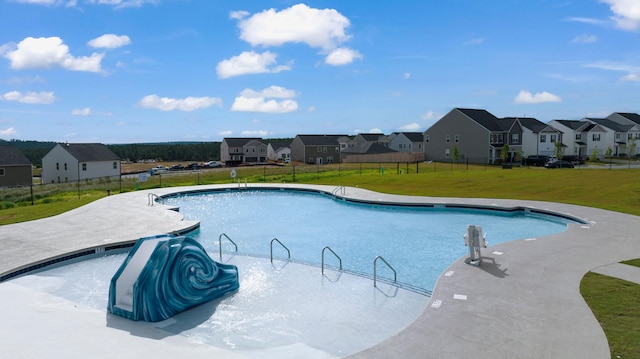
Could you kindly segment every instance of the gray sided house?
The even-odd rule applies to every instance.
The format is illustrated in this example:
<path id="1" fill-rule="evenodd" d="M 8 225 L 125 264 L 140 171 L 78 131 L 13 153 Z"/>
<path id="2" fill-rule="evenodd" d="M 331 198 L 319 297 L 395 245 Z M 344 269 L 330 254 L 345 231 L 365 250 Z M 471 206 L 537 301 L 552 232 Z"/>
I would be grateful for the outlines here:
<path id="1" fill-rule="evenodd" d="M 291 158 L 292 162 L 298 162 L 311 164 L 341 163 L 341 145 L 349 140 L 347 135 L 297 135 L 291 143 Z"/>
<path id="2" fill-rule="evenodd" d="M 553 120 L 549 122 L 549 126 L 556 129 L 562 133 L 562 141 L 564 150 L 563 155 L 574 155 L 582 157 L 587 157 L 590 155 L 587 150 L 587 145 L 589 141 L 588 130 L 594 127 L 591 122 L 583 120 L 559 120 Z"/>
<path id="3" fill-rule="evenodd" d="M 0 187 L 28 186 L 32 184 L 32 165 L 28 158 L 17 148 L 11 145 L 0 145 Z"/>
<path id="4" fill-rule="evenodd" d="M 263 142 L 261 138 L 224 138 L 220 147 L 221 161 L 228 165 L 255 164 L 264 164 L 268 162 L 267 151 L 267 145 Z"/>
<path id="5" fill-rule="evenodd" d="M 505 143 L 508 144 L 513 137 L 509 136 L 510 132 L 516 134 L 520 125 L 515 128 L 508 128 L 509 121 L 501 121 L 488 111 L 480 109 L 470 109 L 454 108 L 424 132 L 425 150 L 425 159 L 429 160 L 446 162 L 454 160 L 455 154 L 458 153 L 458 160 L 464 160 L 473 163 L 494 163 L 501 159 L 501 152 Z M 510 157 L 513 157 L 513 151 L 510 144 Z M 520 143 L 513 143 L 514 146 L 521 146 Z"/>
<path id="6" fill-rule="evenodd" d="M 388 136 L 388 147 L 396 151 L 402 152 L 419 153 L 424 154 L 424 134 L 420 132 L 395 132 Z"/>
<path id="7" fill-rule="evenodd" d="M 290 162 L 291 156 L 291 149 L 290 147 L 291 143 L 290 139 L 285 141 L 272 141 L 268 143 L 267 148 L 267 154 L 268 160 L 278 162 L 283 162 L 287 163 Z"/>
<path id="8" fill-rule="evenodd" d="M 66 143 L 64 144 L 58 144 L 45 155 L 42 160 L 42 183 L 61 183 L 88 179 L 109 178 L 119 177 L 121 173 L 120 162 L 120 158 L 104 145 L 97 143 L 75 144 Z"/>

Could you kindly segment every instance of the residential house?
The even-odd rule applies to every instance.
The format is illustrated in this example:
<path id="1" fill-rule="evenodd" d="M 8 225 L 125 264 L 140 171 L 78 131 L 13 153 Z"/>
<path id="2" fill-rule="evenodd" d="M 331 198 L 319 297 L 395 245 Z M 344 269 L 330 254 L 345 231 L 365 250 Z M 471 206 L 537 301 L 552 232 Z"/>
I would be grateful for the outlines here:
<path id="1" fill-rule="evenodd" d="M 383 144 L 379 141 L 385 137 L 385 135 L 381 133 L 360 133 L 348 141 L 346 148 L 355 148 L 364 143 L 372 143 Z M 341 149 L 344 150 L 345 148 Z"/>
<path id="2" fill-rule="evenodd" d="M 548 156 L 552 157 L 557 155 L 557 145 L 560 144 L 560 151 L 563 152 L 565 147 L 563 143 L 563 133 L 554 127 L 550 125 L 546 125 L 538 133 L 536 146 L 537 150 L 537 155 L 541 155 Z"/>
<path id="3" fill-rule="evenodd" d="M 459 160 L 465 159 L 473 163 L 496 163 L 503 157 L 502 153 L 505 144 L 509 146 L 509 151 L 506 155 L 509 161 L 517 160 L 525 148 L 532 145 L 523 145 L 523 139 L 529 139 L 540 126 L 532 126 L 536 119 L 526 119 L 522 120 L 515 118 L 500 119 L 483 109 L 472 109 L 454 108 L 424 132 L 425 159 L 437 161 L 452 161 L 456 153 Z M 527 137 L 523 137 L 526 132 Z"/>
<path id="4" fill-rule="evenodd" d="M 606 118 L 620 124 L 627 125 L 636 125 L 636 127 L 630 129 L 627 133 L 627 153 L 631 143 L 633 146 L 633 153 L 629 154 L 632 156 L 637 156 L 640 152 L 640 132 L 640 115 L 636 113 L 616 113 L 611 114 Z"/>
<path id="5" fill-rule="evenodd" d="M 109 178 L 119 177 L 121 173 L 120 158 L 104 145 L 99 143 L 95 143 L 75 144 L 65 143 L 63 144 L 58 144 L 45 155 L 42 160 L 42 183 L 61 183 L 88 179 Z"/>
<path id="6" fill-rule="evenodd" d="M 32 184 L 32 165 L 28 158 L 16 147 L 8 144 L 2 144 L 0 147 L 0 187 L 28 186 Z"/>
<path id="7" fill-rule="evenodd" d="M 343 163 L 354 163 L 369 162 L 373 163 L 396 162 L 415 162 L 424 160 L 424 154 L 422 153 L 399 152 L 389 148 L 379 143 L 369 142 L 365 142 L 357 145 L 357 146 L 348 148 L 341 153 L 341 158 Z"/>
<path id="8" fill-rule="evenodd" d="M 589 133 L 589 130 L 594 127 L 593 123 L 585 120 L 565 120 L 557 119 L 549 122 L 549 126 L 557 130 L 562 133 L 563 155 L 573 155 L 583 157 L 588 157 L 591 155 L 587 150 L 587 145 Z"/>
<path id="9" fill-rule="evenodd" d="M 326 135 L 297 135 L 291 143 L 291 158 L 292 162 L 300 162 L 310 164 L 341 163 L 341 146 L 350 140 L 347 135 Z"/>
<path id="10" fill-rule="evenodd" d="M 415 153 L 419 153 L 424 154 L 424 134 L 421 132 L 395 132 L 387 137 L 388 142 L 387 143 L 388 147 L 396 151 L 403 152 Z"/>
<path id="11" fill-rule="evenodd" d="M 275 141 L 270 141 L 267 146 L 267 154 L 268 160 L 276 162 L 280 161 L 282 162 L 289 163 L 291 159 L 291 147 L 290 149 L 291 141 L 289 140 L 279 140 Z"/>
<path id="12" fill-rule="evenodd" d="M 625 124 L 621 124 L 607 118 L 587 118 L 586 120 L 599 125 L 604 131 L 604 138 L 605 154 L 609 153 L 614 156 L 620 156 L 622 155 L 627 156 L 627 143 L 630 133 L 632 138 L 640 132 L 640 125 L 635 123 Z"/>
<path id="13" fill-rule="evenodd" d="M 502 128 L 508 129 L 509 145 L 511 153 L 509 157 L 514 161 L 520 161 L 530 155 L 537 155 L 540 151 L 540 133 L 546 134 L 547 129 L 547 125 L 534 118 L 524 117 L 508 117 L 499 119 Z"/>
<path id="14" fill-rule="evenodd" d="M 220 149 L 221 161 L 228 165 L 253 164 L 262 164 L 267 163 L 267 145 L 263 142 L 261 138 L 224 138 L 221 144 Z"/>

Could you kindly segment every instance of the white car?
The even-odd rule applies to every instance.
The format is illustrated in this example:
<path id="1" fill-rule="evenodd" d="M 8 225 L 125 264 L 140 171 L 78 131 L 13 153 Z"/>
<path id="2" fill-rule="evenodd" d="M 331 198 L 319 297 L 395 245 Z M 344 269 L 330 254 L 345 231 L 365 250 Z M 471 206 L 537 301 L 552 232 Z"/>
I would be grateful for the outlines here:
<path id="1" fill-rule="evenodd" d="M 219 162 L 215 161 L 210 161 L 205 163 L 204 162 L 203 167 L 213 168 L 220 167 L 221 167 L 221 164 Z"/>
<path id="2" fill-rule="evenodd" d="M 149 170 L 150 175 L 154 175 L 166 172 L 170 169 L 165 166 L 159 165 L 154 167 Z"/>

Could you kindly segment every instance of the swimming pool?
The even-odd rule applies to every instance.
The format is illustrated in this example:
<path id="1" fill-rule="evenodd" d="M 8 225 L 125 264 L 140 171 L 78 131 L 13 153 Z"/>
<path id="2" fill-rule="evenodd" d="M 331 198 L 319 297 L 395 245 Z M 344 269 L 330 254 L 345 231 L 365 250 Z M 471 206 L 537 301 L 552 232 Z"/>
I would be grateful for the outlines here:
<path id="1" fill-rule="evenodd" d="M 373 260 L 380 255 L 397 271 L 397 281 L 427 293 L 433 288 L 438 277 L 451 263 L 469 252 L 462 239 L 468 224 L 481 225 L 490 245 L 512 240 L 534 238 L 561 232 L 566 229 L 570 219 L 521 211 L 489 211 L 470 208 L 458 209 L 419 206 L 413 207 L 358 203 L 336 200 L 333 196 L 317 192 L 270 190 L 220 191 L 172 196 L 162 199 L 165 204 L 178 207 L 185 218 L 202 222 L 199 231 L 193 234 L 211 254 L 219 252 L 219 236 L 224 233 L 237 244 L 239 255 L 270 257 L 272 250 L 274 258 L 287 259 L 287 251 L 277 243 L 271 248 L 270 243 L 274 237 L 289 249 L 292 261 L 321 265 L 323 248 L 328 245 L 342 260 L 343 270 L 373 276 Z M 393 279 L 393 271 L 378 262 L 378 277 Z M 336 267 L 339 263 L 338 258 L 325 252 L 325 264 Z M 235 248 L 223 239 L 222 247 L 226 254 Z"/>

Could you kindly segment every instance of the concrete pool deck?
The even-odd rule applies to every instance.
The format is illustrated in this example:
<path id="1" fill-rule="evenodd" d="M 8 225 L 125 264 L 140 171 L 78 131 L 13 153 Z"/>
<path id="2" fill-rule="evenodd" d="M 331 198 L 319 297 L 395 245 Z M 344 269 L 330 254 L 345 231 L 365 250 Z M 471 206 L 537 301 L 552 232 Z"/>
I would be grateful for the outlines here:
<path id="1" fill-rule="evenodd" d="M 428 306 L 415 322 L 396 335 L 353 356 L 353 358 L 440 358 L 445 357 L 470 358 L 610 357 L 608 344 L 604 333 L 579 293 L 580 280 L 587 272 L 592 271 L 629 280 L 640 279 L 637 268 L 615 264 L 621 261 L 640 257 L 640 217 L 586 207 L 555 203 L 531 201 L 426 197 L 391 195 L 348 187 L 338 193 L 343 197 L 368 201 L 437 204 L 457 204 L 487 207 L 523 207 L 555 212 L 585 220 L 588 224 L 571 224 L 565 232 L 550 236 L 507 242 L 483 249 L 484 264 L 479 267 L 467 265 L 462 258 L 451 265 L 439 279 Z M 228 188 L 229 184 L 158 189 L 132 192 L 107 197 L 55 217 L 0 227 L 0 277 L 52 258 L 93 249 L 114 246 L 154 234 L 180 232 L 196 226 L 196 222 L 182 220 L 182 215 L 161 205 L 148 206 L 149 193 L 161 195 L 184 191 Z M 214 353 L 219 357 L 239 357 L 235 354 L 200 346 L 194 347 L 173 337 L 170 342 L 155 340 L 134 340 L 127 333 L 117 351 L 120 357 L 132 357 L 143 354 L 169 358 L 190 349 L 190 357 L 209 356 Z M 39 339 L 29 337 L 28 322 L 38 323 L 35 315 L 25 319 L 24 325 L 5 325 L 0 331 L 0 337 L 8 331 L 25 330 L 25 340 L 7 343 L 1 340 L 4 349 L 18 353 L 21 345 L 38 346 Z M 313 189 L 330 193 L 336 189 L 332 186 L 247 184 L 248 188 L 283 187 Z M 77 328 L 66 328 L 62 325 L 60 330 L 67 330 L 74 336 L 92 336 L 96 334 Z M 117 339 L 104 337 L 104 344 L 115 345 Z M 3 297 L 2 305 L 10 304 L 10 299 Z M 463 230 L 455 228 L 460 233 L 461 247 Z M 101 352 L 92 351 L 94 358 Z M 111 357 L 113 352 L 104 355 Z"/>

